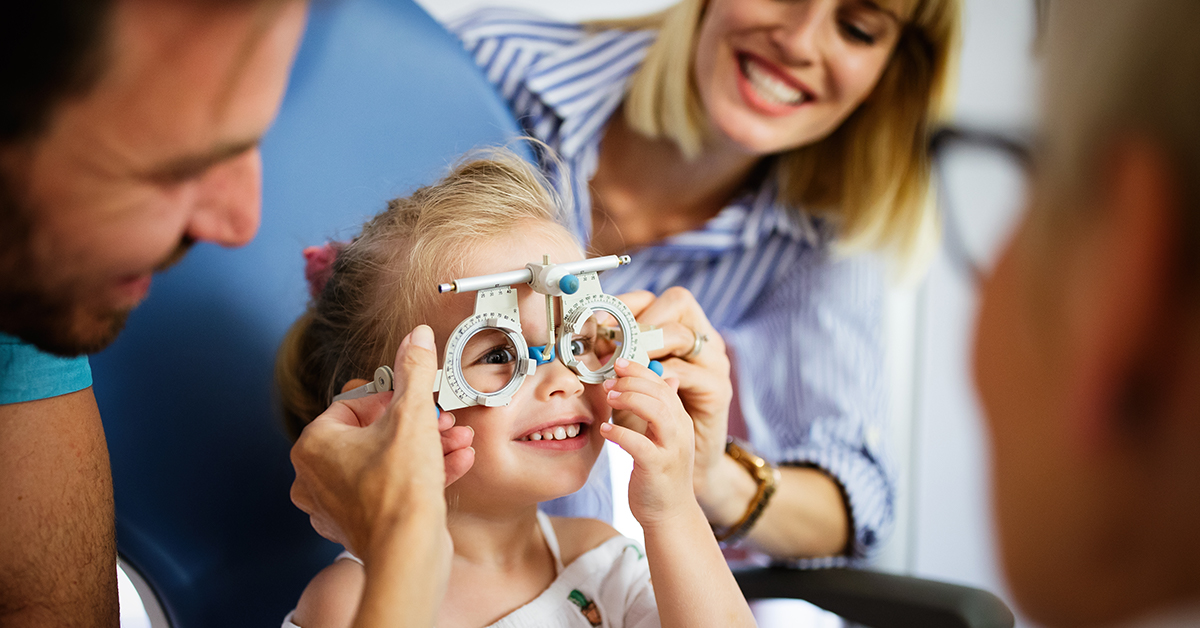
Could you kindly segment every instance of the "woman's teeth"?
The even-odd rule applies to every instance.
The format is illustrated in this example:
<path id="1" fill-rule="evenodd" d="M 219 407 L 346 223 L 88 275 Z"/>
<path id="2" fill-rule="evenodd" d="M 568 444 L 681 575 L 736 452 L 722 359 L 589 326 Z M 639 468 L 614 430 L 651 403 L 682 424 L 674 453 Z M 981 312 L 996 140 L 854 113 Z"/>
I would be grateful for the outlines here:
<path id="1" fill-rule="evenodd" d="M 577 423 L 564 426 L 559 426 L 535 432 L 518 440 L 527 441 L 554 440 L 563 440 L 577 436 L 581 430 L 581 425 Z"/>
<path id="2" fill-rule="evenodd" d="M 800 105 L 805 99 L 804 93 L 780 80 L 749 57 L 742 57 L 741 64 L 741 69 L 756 92 L 767 100 L 780 104 L 791 105 Z"/>

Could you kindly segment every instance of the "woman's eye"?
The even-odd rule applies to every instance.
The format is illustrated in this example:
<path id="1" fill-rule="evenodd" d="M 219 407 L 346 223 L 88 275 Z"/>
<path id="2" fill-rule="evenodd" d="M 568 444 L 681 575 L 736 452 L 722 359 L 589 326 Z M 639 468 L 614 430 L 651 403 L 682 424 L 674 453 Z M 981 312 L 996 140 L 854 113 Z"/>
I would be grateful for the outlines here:
<path id="1" fill-rule="evenodd" d="M 486 353 L 480 359 L 478 363 L 490 365 L 497 365 L 508 364 L 515 360 L 513 353 L 508 346 L 494 348 Z"/>
<path id="2" fill-rule="evenodd" d="M 864 30 L 858 26 L 850 22 L 843 22 L 842 27 L 847 36 L 853 40 L 868 45 L 874 44 L 876 40 L 876 36 Z"/>
<path id="3" fill-rule="evenodd" d="M 571 343 L 571 348 L 573 356 L 579 356 L 590 352 L 591 344 L 587 339 L 581 338 L 576 338 Z"/>

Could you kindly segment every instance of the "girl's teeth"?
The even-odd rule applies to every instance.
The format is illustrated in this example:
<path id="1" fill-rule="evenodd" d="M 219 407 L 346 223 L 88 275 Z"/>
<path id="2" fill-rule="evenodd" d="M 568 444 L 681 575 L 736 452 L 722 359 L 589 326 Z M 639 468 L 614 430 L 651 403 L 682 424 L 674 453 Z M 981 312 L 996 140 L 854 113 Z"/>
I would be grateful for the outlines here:
<path id="1" fill-rule="evenodd" d="M 563 440 L 576 437 L 581 431 L 581 425 L 576 423 L 565 426 L 560 426 L 540 432 L 535 432 L 521 440 L 541 441 L 539 440 Z"/>

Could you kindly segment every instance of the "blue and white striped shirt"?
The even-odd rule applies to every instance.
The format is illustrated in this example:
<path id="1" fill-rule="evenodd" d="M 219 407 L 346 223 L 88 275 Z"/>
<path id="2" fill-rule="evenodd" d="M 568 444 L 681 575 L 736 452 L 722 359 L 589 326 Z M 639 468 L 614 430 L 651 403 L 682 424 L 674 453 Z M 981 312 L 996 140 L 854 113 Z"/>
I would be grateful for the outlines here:
<path id="1" fill-rule="evenodd" d="M 894 514 L 894 484 L 880 449 L 886 412 L 882 330 L 884 287 L 882 263 L 871 255 L 842 259 L 831 254 L 832 228 L 821 220 L 778 202 L 773 176 L 733 202 L 701 227 L 632 252 L 632 264 L 604 273 L 605 291 L 614 294 L 645 288 L 657 294 L 676 284 L 690 290 L 733 351 L 740 407 L 751 442 L 761 456 L 777 463 L 817 467 L 838 481 L 845 492 L 855 532 L 850 555 L 857 559 L 869 554 L 890 527 Z M 588 184 L 595 172 L 604 126 L 623 100 L 628 83 L 657 34 L 652 31 L 594 31 L 512 10 L 489 9 L 468 15 L 450 24 L 525 130 L 560 153 L 565 169 L 547 160 L 543 166 L 550 181 L 575 201 L 566 221 L 584 243 L 590 241 L 591 201 Z M 566 499 L 558 513 L 611 518 L 611 503 L 595 496 L 610 493 L 606 472 L 593 473 L 591 498 L 587 489 Z M 845 563 L 844 557 L 803 562 L 808 566 Z"/>

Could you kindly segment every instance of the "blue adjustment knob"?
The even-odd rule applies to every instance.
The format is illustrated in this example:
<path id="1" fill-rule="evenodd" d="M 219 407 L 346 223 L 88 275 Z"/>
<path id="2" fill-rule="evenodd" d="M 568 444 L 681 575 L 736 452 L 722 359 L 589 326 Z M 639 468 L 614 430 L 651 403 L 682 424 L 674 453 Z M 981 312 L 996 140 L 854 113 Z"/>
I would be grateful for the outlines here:
<path id="1" fill-rule="evenodd" d="M 529 355 L 530 359 L 534 360 L 537 365 L 540 366 L 553 361 L 555 357 L 555 353 L 553 345 L 550 345 L 548 356 L 543 354 L 546 348 L 546 344 L 542 346 L 532 346 L 528 348 Z"/>
<path id="2" fill-rule="evenodd" d="M 648 364 L 648 368 L 656 374 L 661 377 L 664 371 L 662 364 L 656 360 L 651 360 Z"/>
<path id="3" fill-rule="evenodd" d="M 574 274 L 567 274 L 560 279 L 559 284 L 559 288 L 566 294 L 575 294 L 579 288 L 579 280 Z"/>

